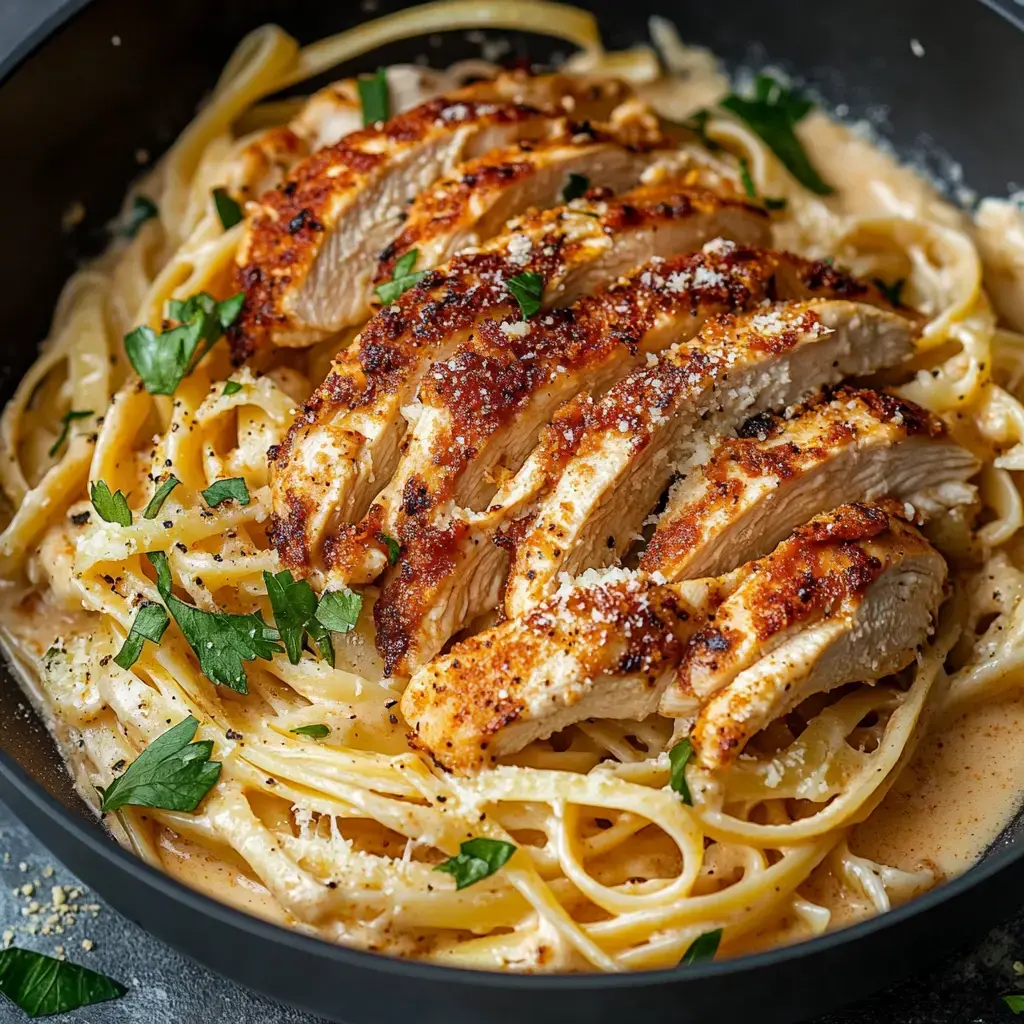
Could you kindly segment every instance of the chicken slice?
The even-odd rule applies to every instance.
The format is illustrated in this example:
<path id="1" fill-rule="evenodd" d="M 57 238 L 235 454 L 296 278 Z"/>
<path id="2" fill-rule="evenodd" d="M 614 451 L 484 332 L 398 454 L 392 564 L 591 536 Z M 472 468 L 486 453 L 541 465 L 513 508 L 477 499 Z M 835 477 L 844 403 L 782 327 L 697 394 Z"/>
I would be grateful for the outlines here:
<path id="1" fill-rule="evenodd" d="M 382 483 L 394 472 L 406 423 L 400 411 L 412 402 L 422 376 L 434 360 L 447 358 L 484 320 L 511 316 L 517 305 L 507 283 L 525 272 L 539 275 L 544 285 L 543 305 L 568 304 L 636 265 L 645 253 L 675 252 L 696 248 L 709 238 L 724 234 L 745 242 L 761 242 L 768 230 L 764 213 L 747 203 L 668 183 L 645 186 L 613 199 L 589 198 L 564 207 L 528 215 L 481 248 L 461 253 L 377 314 L 350 348 L 337 358 L 331 372 L 294 423 L 285 442 L 271 451 L 275 520 L 273 539 L 285 566 L 322 570 L 332 579 L 357 583 L 349 557 L 352 532 L 365 532 L 363 527 L 344 528 L 359 522 Z"/>
<path id="2" fill-rule="evenodd" d="M 371 283 L 378 255 L 399 230 L 406 203 L 461 161 L 522 139 L 541 138 L 560 120 L 554 116 L 566 101 L 581 118 L 606 116 L 625 94 L 625 87 L 612 79 L 600 87 L 589 81 L 557 75 L 523 81 L 519 93 L 535 103 L 501 98 L 498 83 L 481 82 L 422 104 L 383 123 L 368 126 L 313 154 L 293 169 L 283 187 L 266 193 L 249 211 L 247 231 L 237 255 L 239 283 L 246 293 L 246 304 L 232 338 L 236 358 L 246 358 L 264 335 L 278 345 L 305 346 L 363 320 L 368 314 Z"/>
<path id="3" fill-rule="evenodd" d="M 857 302 L 827 300 L 776 305 L 743 315 L 719 317 L 707 323 L 693 343 L 668 350 L 654 366 L 636 371 L 609 392 L 593 411 L 578 450 L 549 495 L 542 502 L 532 527 L 518 548 L 506 590 L 506 612 L 511 617 L 521 614 L 555 589 L 560 572 L 576 575 L 584 569 L 611 564 L 639 535 L 641 527 L 672 478 L 705 460 L 711 440 L 760 412 L 797 403 L 821 387 L 900 363 L 912 354 L 916 323 L 898 314 Z"/>
<path id="4" fill-rule="evenodd" d="M 650 262 L 598 295 L 587 297 L 520 333 L 514 323 L 493 321 L 480 326 L 472 340 L 430 369 L 420 389 L 421 407 L 394 478 L 374 502 L 367 519 L 402 544 L 404 555 L 375 606 L 378 644 L 389 670 L 405 675 L 434 656 L 444 643 L 476 616 L 492 609 L 507 571 L 507 556 L 490 544 L 519 512 L 520 504 L 493 497 L 495 477 L 519 470 L 539 431 L 558 405 L 584 387 L 597 396 L 636 366 L 670 344 L 690 340 L 709 317 L 730 310 L 752 309 L 771 295 L 782 299 L 854 294 L 883 303 L 879 293 L 825 266 L 785 253 L 733 247 L 716 240 L 699 253 Z M 368 524 L 353 540 L 364 544 L 368 580 L 387 564 Z"/>
<path id="5" fill-rule="evenodd" d="M 785 418 L 766 412 L 743 423 L 737 437 L 723 438 L 708 461 L 684 475 L 672 488 L 665 511 L 639 562 L 640 571 L 670 580 L 717 574 L 767 553 L 799 524 L 821 511 L 849 501 L 870 501 L 885 496 L 908 503 L 911 517 L 973 500 L 975 489 L 965 484 L 980 468 L 977 458 L 949 438 L 941 421 L 917 405 L 883 392 L 843 387 Z"/>
<path id="6" fill-rule="evenodd" d="M 724 576 L 664 585 L 622 569 L 590 570 L 525 614 L 461 642 L 412 676 L 400 706 L 413 732 L 412 741 L 448 770 L 468 774 L 580 720 L 597 717 L 639 721 L 660 708 L 665 713 L 670 693 L 690 682 L 689 664 L 711 666 L 719 652 L 741 668 L 730 676 L 724 669 L 717 679 L 725 688 L 733 681 L 748 683 L 741 667 L 774 644 L 776 650 L 834 619 L 868 623 L 869 617 L 911 596 L 918 604 L 907 627 L 893 625 L 886 636 L 881 619 L 870 634 L 871 653 L 853 658 L 856 624 L 849 629 L 850 643 L 816 675 L 801 677 L 801 699 L 811 694 L 816 680 L 826 689 L 840 682 L 876 679 L 907 664 L 924 635 L 942 597 L 945 563 L 915 529 L 900 518 L 900 505 L 887 502 L 879 505 L 847 504 L 799 528 L 770 555 Z M 774 703 L 760 690 L 761 728 L 785 702 L 786 681 L 779 672 Z M 685 691 L 688 715 L 700 708 Z M 723 615 L 732 628 L 720 637 Z"/>

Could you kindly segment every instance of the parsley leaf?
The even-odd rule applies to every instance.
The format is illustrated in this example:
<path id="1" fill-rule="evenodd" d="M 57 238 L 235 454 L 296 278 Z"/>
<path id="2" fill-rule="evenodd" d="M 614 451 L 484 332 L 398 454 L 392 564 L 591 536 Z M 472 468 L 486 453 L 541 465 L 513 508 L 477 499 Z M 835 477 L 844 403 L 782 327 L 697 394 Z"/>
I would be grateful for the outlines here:
<path id="1" fill-rule="evenodd" d="M 318 600 L 312 587 L 307 580 L 295 581 L 290 570 L 284 570 L 276 574 L 264 571 L 263 575 L 274 616 L 275 625 L 281 636 L 290 662 L 295 665 L 299 663 L 307 632 L 315 642 L 325 660 L 333 667 L 334 663 L 334 651 L 330 630 L 316 619 Z"/>
<path id="2" fill-rule="evenodd" d="M 0 951 L 0 992 L 33 1019 L 63 1013 L 85 1006 L 121 998 L 127 991 L 126 987 L 111 978 L 78 965 L 33 951 L 13 947 Z"/>
<path id="3" fill-rule="evenodd" d="M 127 527 L 132 524 L 132 514 L 127 504 L 125 495 L 119 490 L 112 494 L 105 481 L 94 481 L 90 490 L 90 499 L 98 515 L 105 521 Z"/>
<path id="4" fill-rule="evenodd" d="M 143 512 L 143 518 L 147 520 L 152 520 L 157 516 L 170 493 L 181 483 L 173 474 L 165 479 L 158 488 L 149 502 Z"/>
<path id="5" fill-rule="evenodd" d="M 329 630 L 342 633 L 348 632 L 356 626 L 362 607 L 363 600 L 360 594 L 347 590 L 340 591 L 326 591 L 321 596 L 315 619 Z"/>
<path id="6" fill-rule="evenodd" d="M 154 602 L 147 601 L 140 605 L 124 643 L 113 661 L 126 671 L 139 659 L 146 639 L 158 645 L 169 622 L 167 612 L 161 605 Z"/>
<path id="7" fill-rule="evenodd" d="M 250 498 L 244 478 L 229 478 L 216 481 L 201 492 L 204 499 L 210 507 L 215 507 L 227 500 L 234 500 L 243 506 L 250 504 Z"/>
<path id="8" fill-rule="evenodd" d="M 887 284 L 883 279 L 875 277 L 873 282 L 892 305 L 898 307 L 902 305 L 902 292 L 906 282 L 906 278 L 901 278 L 895 281 L 891 284 Z"/>
<path id="9" fill-rule="evenodd" d="M 142 194 L 137 194 L 133 199 L 132 205 L 123 219 L 118 229 L 118 233 L 124 237 L 134 238 L 143 224 L 150 219 L 158 216 L 158 208 L 155 202 L 147 196 Z"/>
<path id="10" fill-rule="evenodd" d="M 244 301 L 243 291 L 218 303 L 204 291 L 185 300 L 171 300 L 167 306 L 170 319 L 178 321 L 178 326 L 158 334 L 148 325 L 139 326 L 125 336 L 125 349 L 131 363 L 149 394 L 172 395 L 181 380 L 190 373 L 238 316 Z"/>
<path id="11" fill-rule="evenodd" d="M 1004 1001 L 1008 1007 L 1015 1015 L 1024 1013 L 1024 995 L 1020 994 L 1007 994 L 1002 996 Z"/>
<path id="12" fill-rule="evenodd" d="M 739 162 L 740 166 L 740 180 L 746 194 L 750 198 L 756 200 L 761 199 L 766 209 L 773 210 L 780 210 L 786 208 L 787 200 L 783 197 L 779 198 L 763 197 L 759 196 L 750 171 L 749 163 L 746 158 L 741 157 Z"/>
<path id="13" fill-rule="evenodd" d="M 515 845 L 499 840 L 480 837 L 471 839 L 460 844 L 460 854 L 438 865 L 433 870 L 450 874 L 455 878 L 457 890 L 461 890 L 495 873 L 510 859 L 517 849 Z"/>
<path id="14" fill-rule="evenodd" d="M 669 752 L 669 757 L 671 769 L 670 774 L 670 788 L 680 794 L 684 803 L 692 806 L 692 798 L 685 775 L 685 768 L 693 753 L 692 744 L 687 737 L 674 746 Z"/>
<path id="15" fill-rule="evenodd" d="M 222 187 L 217 187 L 212 190 L 213 201 L 219 218 L 224 229 L 228 230 L 243 220 L 244 216 L 241 205 Z"/>
<path id="16" fill-rule="evenodd" d="M 62 418 L 62 429 L 58 437 L 48 453 L 51 458 L 55 456 L 64 444 L 68 437 L 71 422 L 75 420 L 84 419 L 94 415 L 93 410 L 86 410 L 82 411 L 74 410 L 69 410 Z"/>
<path id="17" fill-rule="evenodd" d="M 567 203 L 584 195 L 590 186 L 590 180 L 588 176 L 581 174 L 570 172 L 566 183 L 562 190 L 561 195 L 562 200 Z"/>
<path id="18" fill-rule="evenodd" d="M 721 101 L 721 106 L 743 120 L 769 147 L 795 178 L 809 190 L 820 195 L 830 195 L 834 190 L 820 176 L 811 163 L 803 146 L 794 131 L 794 126 L 813 109 L 814 103 L 794 90 L 790 90 L 770 76 L 762 74 L 755 79 L 753 97 L 742 97 L 734 92 Z"/>
<path id="19" fill-rule="evenodd" d="M 237 393 L 242 390 L 242 385 L 238 381 L 228 379 L 225 383 L 222 393 L 222 396 L 229 397 Z"/>
<path id="20" fill-rule="evenodd" d="M 210 612 L 186 603 L 172 594 L 170 568 L 165 552 L 147 552 L 147 557 L 157 570 L 157 587 L 164 602 L 199 661 L 202 673 L 214 683 L 226 686 L 242 694 L 249 692 L 243 662 L 259 659 L 270 661 L 281 649 L 279 632 L 264 621 L 261 613 L 236 614 L 220 611 Z"/>
<path id="21" fill-rule="evenodd" d="M 155 739 L 106 789 L 97 787 L 102 799 L 100 808 L 106 813 L 127 805 L 152 807 L 183 812 L 193 812 L 219 778 L 221 763 L 209 761 L 213 746 L 212 741 L 192 742 L 200 723 L 191 715 Z"/>
<path id="22" fill-rule="evenodd" d="M 722 927 L 698 936 L 688 948 L 680 961 L 681 966 L 689 965 L 704 960 L 713 960 L 719 947 L 723 931 Z"/>
<path id="23" fill-rule="evenodd" d="M 322 739 L 329 735 L 331 731 L 329 727 L 323 724 L 311 724 L 289 730 L 292 734 L 307 736 L 316 739 Z"/>
<path id="24" fill-rule="evenodd" d="M 388 553 L 388 564 L 392 566 L 396 564 L 400 554 L 401 546 L 398 540 L 385 533 L 380 533 L 379 537 L 386 546 Z"/>
<path id="25" fill-rule="evenodd" d="M 415 265 L 419 255 L 419 249 L 413 248 L 396 261 L 393 271 L 392 279 L 375 287 L 374 292 L 383 304 L 389 304 L 393 302 L 408 290 L 415 286 L 425 275 L 426 271 L 413 272 L 412 269 Z"/>
<path id="26" fill-rule="evenodd" d="M 372 76 L 361 76 L 358 80 L 358 90 L 361 102 L 363 125 L 367 126 L 386 121 L 390 116 L 390 99 L 389 88 L 385 68 L 379 68 Z"/>
<path id="27" fill-rule="evenodd" d="M 519 304 L 523 318 L 527 319 L 535 314 L 540 310 L 544 291 L 544 281 L 541 275 L 535 272 L 524 272 L 508 279 L 507 284 L 508 289 Z"/>

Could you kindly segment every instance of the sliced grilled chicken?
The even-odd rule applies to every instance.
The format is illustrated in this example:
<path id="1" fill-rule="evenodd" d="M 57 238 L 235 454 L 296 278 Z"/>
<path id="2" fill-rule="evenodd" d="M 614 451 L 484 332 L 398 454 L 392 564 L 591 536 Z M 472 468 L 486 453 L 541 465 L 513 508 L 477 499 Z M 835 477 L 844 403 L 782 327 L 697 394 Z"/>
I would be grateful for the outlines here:
<path id="1" fill-rule="evenodd" d="M 878 506 L 852 505 L 810 522 L 776 550 L 771 559 L 785 566 L 788 582 L 768 573 L 753 575 L 718 608 L 714 622 L 690 639 L 679 674 L 661 700 L 662 714 L 688 713 L 689 695 L 699 695 L 702 706 L 690 736 L 700 762 L 711 769 L 731 762 L 756 732 L 809 697 L 849 682 L 873 682 L 908 666 L 926 640 L 942 600 L 947 571 L 944 560 L 913 527 Z"/>
<path id="2" fill-rule="evenodd" d="M 366 533 L 365 527 L 343 528 L 360 520 L 380 486 L 394 472 L 406 423 L 399 410 L 412 402 L 421 378 L 434 360 L 447 358 L 484 320 L 511 316 L 517 307 L 508 282 L 524 273 L 538 274 L 544 283 L 543 306 L 570 303 L 639 263 L 643 252 L 673 252 L 695 248 L 720 233 L 745 241 L 761 241 L 767 229 L 764 213 L 746 203 L 668 184 L 636 189 L 617 198 L 576 200 L 572 206 L 528 215 L 480 249 L 461 253 L 440 270 L 430 273 L 373 318 L 350 349 L 340 356 L 291 429 L 285 443 L 272 451 L 275 522 L 274 541 L 284 564 L 294 568 L 312 567 L 346 583 L 360 581 L 351 562 L 351 533 Z M 418 496 L 410 493 L 405 504 L 414 509 Z"/>
<path id="3" fill-rule="evenodd" d="M 668 344 L 690 340 L 710 315 L 756 307 L 769 295 L 784 298 L 856 294 L 882 302 L 878 293 L 825 266 L 783 253 L 739 248 L 714 241 L 701 253 L 650 262 L 599 295 L 583 298 L 573 307 L 555 312 L 523 333 L 508 331 L 513 324 L 493 321 L 480 326 L 471 341 L 431 368 L 420 389 L 421 406 L 398 469 L 367 515 L 380 530 L 402 541 L 404 556 L 375 606 L 378 643 L 389 669 L 405 675 L 425 662 L 474 617 L 493 608 L 505 575 L 506 557 L 489 546 L 520 508 L 493 497 L 495 478 L 518 470 L 538 433 L 559 403 L 585 387 L 597 395 Z M 372 542 L 365 545 L 364 564 L 384 569 L 384 555 Z M 479 515 L 474 512 L 489 501 L 498 507 Z M 408 511 L 407 495 L 417 496 L 411 515 Z M 373 529 L 365 528 L 353 540 L 372 536 Z"/>
<path id="4" fill-rule="evenodd" d="M 541 505 L 532 527 L 517 551 L 506 591 L 506 610 L 510 618 L 520 614 L 554 590 L 559 573 L 575 575 L 586 568 L 604 566 L 615 560 L 639 534 L 642 524 L 673 477 L 706 459 L 710 440 L 763 411 L 795 404 L 823 386 L 900 363 L 911 354 L 916 328 L 913 322 L 896 313 L 843 299 L 770 306 L 755 313 L 715 318 L 706 325 L 693 343 L 668 350 L 653 367 L 638 370 L 610 391 L 595 408 L 576 454 Z"/>
<path id="5" fill-rule="evenodd" d="M 701 707 L 689 686 L 695 668 L 704 667 L 706 677 L 721 654 L 721 697 L 737 682 L 748 688 L 756 676 L 742 669 L 756 662 L 759 652 L 780 652 L 806 634 L 821 653 L 818 672 L 783 678 L 780 661 L 773 696 L 756 689 L 759 728 L 788 708 L 786 684 L 800 678 L 800 699 L 843 682 L 876 679 L 907 664 L 924 637 L 942 595 L 945 563 L 912 526 L 902 521 L 897 504 L 848 504 L 801 527 L 770 555 L 721 577 L 661 585 L 622 569 L 590 570 L 524 615 L 465 640 L 414 675 L 402 698 L 402 711 L 413 730 L 414 742 L 448 770 L 469 773 L 575 722 L 594 717 L 637 721 L 658 710 L 672 714 L 680 704 L 688 717 Z M 846 642 L 827 653 L 821 631 L 833 619 L 845 624 Z M 893 627 L 881 614 L 912 600 L 918 602 L 905 625 Z M 738 700 L 739 719 L 712 719 L 726 741 L 745 726 Z M 865 626 L 865 641 L 857 654 L 857 625 Z M 892 640 L 879 637 L 886 628 Z"/>
<path id="6" fill-rule="evenodd" d="M 525 80 L 517 92 L 536 103 L 500 98 L 500 83 L 486 81 L 429 101 L 384 122 L 350 134 L 299 163 L 281 188 L 264 194 L 250 214 L 248 229 L 238 254 L 238 278 L 247 300 L 233 339 L 235 358 L 245 358 L 264 335 L 278 345 L 307 345 L 365 319 L 377 256 L 399 230 L 406 203 L 461 161 L 520 139 L 544 137 L 567 101 L 582 118 L 607 116 L 626 90 L 612 79 L 602 86 L 559 75 Z"/>
<path id="7" fill-rule="evenodd" d="M 975 456 L 949 439 L 941 420 L 916 405 L 883 392 L 842 387 L 787 419 L 767 412 L 743 423 L 738 436 L 723 439 L 707 462 L 684 475 L 672 488 L 667 506 L 638 564 L 641 571 L 671 580 L 718 574 L 768 552 L 797 526 L 823 510 L 851 501 L 871 501 L 884 496 L 909 503 L 911 516 L 974 500 L 974 489 L 965 484 L 980 468 Z"/>

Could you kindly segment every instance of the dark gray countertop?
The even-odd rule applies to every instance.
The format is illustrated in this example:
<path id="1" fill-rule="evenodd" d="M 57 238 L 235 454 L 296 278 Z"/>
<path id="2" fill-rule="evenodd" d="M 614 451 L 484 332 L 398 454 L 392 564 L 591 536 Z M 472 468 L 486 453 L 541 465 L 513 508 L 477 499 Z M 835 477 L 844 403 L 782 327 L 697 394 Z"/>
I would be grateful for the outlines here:
<path id="1" fill-rule="evenodd" d="M 130 992 L 121 1000 L 50 1019 L 60 1024 L 285 1024 L 319 1024 L 316 1018 L 279 1006 L 219 978 L 176 953 L 106 907 L 90 893 L 76 894 L 77 881 L 0 805 L 0 934 L 14 928 L 13 943 L 54 955 L 56 946 L 63 945 L 67 958 L 112 976 L 129 986 Z M 1012 968 L 1015 960 L 1024 957 L 1024 915 L 1022 911 L 1011 924 L 993 930 L 981 944 L 936 966 L 930 973 L 902 984 L 842 1012 L 821 1019 L 817 1024 L 991 1024 L 1015 1019 L 998 996 L 1024 984 Z M 66 903 L 81 907 L 61 934 L 41 934 L 52 913 L 52 887 L 61 886 Z M 11 1005 L 0 1001 L 0 1024 L 15 1024 L 27 1018 Z M 44 907 L 41 913 L 23 915 L 33 900 Z M 21 892 L 23 886 L 33 886 L 33 892 Z M 35 924 L 36 935 L 26 931 Z"/>

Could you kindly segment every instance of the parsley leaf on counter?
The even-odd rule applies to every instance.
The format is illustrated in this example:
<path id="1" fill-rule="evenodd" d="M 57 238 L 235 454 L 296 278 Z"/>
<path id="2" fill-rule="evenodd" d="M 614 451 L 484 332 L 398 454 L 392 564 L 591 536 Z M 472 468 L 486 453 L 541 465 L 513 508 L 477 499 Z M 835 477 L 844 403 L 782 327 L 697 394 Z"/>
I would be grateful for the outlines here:
<path id="1" fill-rule="evenodd" d="M 249 504 L 250 498 L 244 478 L 229 478 L 216 481 L 201 492 L 204 499 L 210 507 L 215 507 L 228 500 L 233 500 L 244 506 Z"/>
<path id="2" fill-rule="evenodd" d="M 229 379 L 225 383 L 222 393 L 222 397 L 228 397 L 233 395 L 242 390 L 242 384 L 236 381 Z"/>
<path id="3" fill-rule="evenodd" d="M 346 633 L 356 626 L 362 607 L 363 600 L 360 594 L 347 590 L 327 591 L 321 595 L 316 615 L 317 621 L 333 632 Z"/>
<path id="4" fill-rule="evenodd" d="M 125 349 L 131 363 L 149 394 L 172 395 L 183 378 L 189 374 L 236 319 L 244 302 L 244 292 L 219 302 L 203 291 L 185 300 L 170 300 L 167 313 L 179 325 L 158 334 L 148 325 L 139 326 L 125 336 Z"/>
<path id="5" fill-rule="evenodd" d="M 680 962 L 681 966 L 689 965 L 704 960 L 713 960 L 719 947 L 722 936 L 723 929 L 719 928 L 701 935 L 696 938 L 686 951 Z"/>
<path id="6" fill-rule="evenodd" d="M 200 722 L 190 715 L 154 740 L 106 789 L 97 787 L 102 799 L 101 810 L 110 812 L 127 805 L 144 806 L 183 812 L 193 812 L 219 778 L 221 763 L 209 761 L 213 746 L 212 741 L 192 742 Z"/>
<path id="7" fill-rule="evenodd" d="M 385 68 L 379 68 L 373 75 L 360 77 L 357 82 L 362 111 L 363 126 L 367 126 L 388 120 L 390 116 L 390 99 L 389 88 Z"/>
<path id="8" fill-rule="evenodd" d="M 384 533 L 378 535 L 387 548 L 388 554 L 388 564 L 392 566 L 396 564 L 400 554 L 401 546 L 398 540 Z"/>
<path id="9" fill-rule="evenodd" d="M 395 263 L 391 280 L 380 284 L 374 288 L 374 292 L 383 304 L 387 305 L 393 302 L 408 290 L 415 286 L 425 275 L 426 271 L 412 272 L 419 255 L 419 250 L 415 248 L 405 253 Z"/>
<path id="10" fill-rule="evenodd" d="M 669 756 L 671 769 L 670 774 L 670 788 L 680 794 L 684 803 L 692 806 L 692 798 L 685 775 L 685 768 L 693 753 L 691 742 L 687 737 L 670 749 Z"/>
<path id="11" fill-rule="evenodd" d="M 86 410 L 82 411 L 74 410 L 70 410 L 61 418 L 62 429 L 58 437 L 49 451 L 49 456 L 54 457 L 64 444 L 68 437 L 71 422 L 75 420 L 84 419 L 94 415 L 93 410 Z"/>
<path id="12" fill-rule="evenodd" d="M 97 513 L 104 521 L 118 524 L 125 527 L 132 525 L 132 514 L 129 508 L 124 494 L 119 490 L 111 494 L 109 487 L 104 480 L 92 482 L 90 493 L 90 499 Z"/>
<path id="13" fill-rule="evenodd" d="M 875 277 L 873 282 L 892 305 L 898 307 L 902 305 L 902 293 L 906 283 L 906 278 L 901 278 L 890 284 L 886 283 L 883 279 Z"/>
<path id="14" fill-rule="evenodd" d="M 527 319 L 537 313 L 541 307 L 544 290 L 544 281 L 541 275 L 535 272 L 524 272 L 508 279 L 507 284 L 508 289 L 519 305 L 523 318 Z"/>
<path id="15" fill-rule="evenodd" d="M 155 492 L 152 498 L 143 511 L 143 518 L 147 520 L 152 520 L 158 515 L 165 501 L 170 494 L 181 482 L 172 474 L 164 480 Z"/>
<path id="16" fill-rule="evenodd" d="M 123 219 L 117 230 L 123 237 L 134 238 L 143 224 L 150 219 L 158 216 L 158 208 L 155 202 L 147 196 L 142 194 L 137 194 L 133 199 L 132 205 Z"/>
<path id="17" fill-rule="evenodd" d="M 281 649 L 279 632 L 264 621 L 261 613 L 237 614 L 220 611 L 210 612 L 184 602 L 173 594 L 170 568 L 165 552 L 147 552 L 147 557 L 157 570 L 157 587 L 164 602 L 199 661 L 202 673 L 214 683 L 226 686 L 242 694 L 249 692 L 243 663 L 258 659 L 270 661 Z"/>
<path id="18" fill-rule="evenodd" d="M 562 201 L 567 203 L 584 195 L 590 186 L 590 180 L 588 176 L 581 174 L 570 172 L 566 183 L 562 190 L 561 195 Z"/>
<path id="19" fill-rule="evenodd" d="M 113 661 L 126 671 L 139 659 L 146 639 L 158 645 L 169 622 L 169 618 L 165 609 L 155 602 L 146 601 L 140 605 L 124 643 Z"/>
<path id="20" fill-rule="evenodd" d="M 436 866 L 434 870 L 450 874 L 454 877 L 458 891 L 496 873 L 512 856 L 518 848 L 511 843 L 482 837 L 478 837 L 461 843 L 459 854 Z"/>
<path id="21" fill-rule="evenodd" d="M 790 90 L 770 76 L 762 74 L 755 79 L 753 96 L 747 97 L 732 93 L 723 100 L 720 105 L 744 121 L 768 146 L 795 178 L 810 191 L 820 195 L 830 195 L 834 190 L 820 176 L 812 164 L 802 144 L 794 132 L 795 125 L 813 109 L 814 103 L 794 90 Z"/>
<path id="22" fill-rule="evenodd" d="M 126 987 L 113 979 L 83 967 L 36 952 L 11 946 L 0 953 L 0 992 L 31 1018 L 50 1016 L 122 997 L 127 991 Z"/>
<path id="23" fill-rule="evenodd" d="M 243 220 L 244 216 L 241 205 L 233 198 L 225 188 L 217 187 L 212 190 L 213 201 L 219 218 L 224 229 L 228 230 Z"/>
<path id="24" fill-rule="evenodd" d="M 316 739 L 322 739 L 327 737 L 331 731 L 329 727 L 323 724 L 311 724 L 305 726 L 297 727 L 289 730 L 292 734 L 307 736 Z"/>

